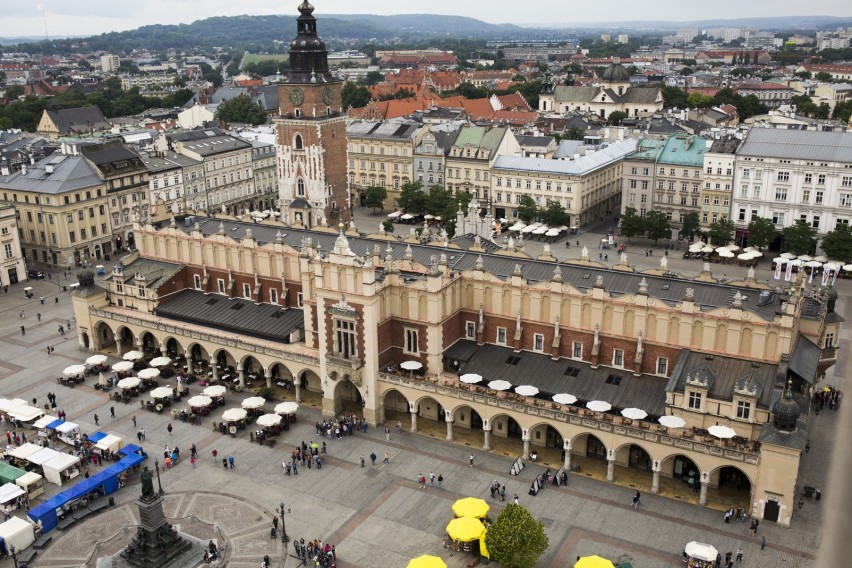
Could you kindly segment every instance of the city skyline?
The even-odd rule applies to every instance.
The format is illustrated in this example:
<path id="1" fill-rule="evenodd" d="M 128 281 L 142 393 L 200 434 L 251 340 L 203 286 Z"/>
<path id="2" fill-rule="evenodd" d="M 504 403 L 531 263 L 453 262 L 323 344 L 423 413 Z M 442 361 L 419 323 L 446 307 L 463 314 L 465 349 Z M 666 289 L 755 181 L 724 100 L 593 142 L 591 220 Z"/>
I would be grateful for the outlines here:
<path id="1" fill-rule="evenodd" d="M 298 4 L 297 0 L 287 3 L 270 0 L 254 0 L 248 4 L 217 0 L 209 0 L 200 10 L 197 3 L 186 0 L 139 2 L 116 0 L 107 3 L 102 0 L 86 0 L 70 3 L 59 0 L 46 0 L 37 4 L 15 3 L 7 7 L 0 25 L 0 37 L 39 37 L 82 36 L 133 29 L 144 25 L 189 23 L 196 20 L 215 16 L 258 15 L 291 15 Z M 580 14 L 566 10 L 565 5 L 555 0 L 543 0 L 533 12 L 517 13 L 517 5 L 506 2 L 495 3 L 475 0 L 462 4 L 448 0 L 437 0 L 420 12 L 472 17 L 494 24 L 542 25 L 544 21 L 554 22 L 553 26 L 628 21 L 653 21 L 687 22 L 725 14 L 740 18 L 790 16 L 801 15 L 801 4 L 788 0 L 778 3 L 758 2 L 743 6 L 730 0 L 723 0 L 710 15 L 700 6 L 685 6 L 672 0 L 654 4 L 653 10 L 626 0 L 616 0 L 605 5 L 588 5 Z M 317 6 L 317 14 L 365 14 L 390 15 L 411 12 L 388 0 L 376 0 L 372 2 L 346 2 L 342 0 L 321 0 Z M 809 13 L 852 18 L 852 5 L 840 0 L 822 0 L 810 6 Z"/>

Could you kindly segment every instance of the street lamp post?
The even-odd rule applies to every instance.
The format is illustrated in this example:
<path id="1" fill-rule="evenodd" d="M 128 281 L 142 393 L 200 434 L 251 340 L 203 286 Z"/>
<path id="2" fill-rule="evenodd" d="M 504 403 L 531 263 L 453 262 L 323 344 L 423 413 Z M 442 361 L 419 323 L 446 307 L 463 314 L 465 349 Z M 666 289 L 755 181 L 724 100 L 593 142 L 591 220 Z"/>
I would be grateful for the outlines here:
<path id="1" fill-rule="evenodd" d="M 290 513 L 290 509 L 285 507 L 285 505 L 283 502 L 279 504 L 278 512 L 280 516 L 282 528 L 281 541 L 283 543 L 289 542 L 290 538 L 287 534 L 286 530 L 285 517 L 285 513 L 288 514 Z"/>
<path id="2" fill-rule="evenodd" d="M 10 545 L 10 552 L 12 556 L 14 568 L 18 568 L 17 555 L 17 551 L 14 545 Z"/>

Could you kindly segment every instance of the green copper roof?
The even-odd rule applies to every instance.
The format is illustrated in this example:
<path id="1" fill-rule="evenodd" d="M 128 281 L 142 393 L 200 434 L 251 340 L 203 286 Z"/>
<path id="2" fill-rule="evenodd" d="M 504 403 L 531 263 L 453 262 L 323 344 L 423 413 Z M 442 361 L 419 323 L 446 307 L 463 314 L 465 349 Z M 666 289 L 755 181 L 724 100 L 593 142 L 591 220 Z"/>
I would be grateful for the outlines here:
<path id="1" fill-rule="evenodd" d="M 678 134 L 669 137 L 663 149 L 658 158 L 657 163 L 667 165 L 674 165 L 703 168 L 704 155 L 707 150 L 706 140 L 700 137 Z"/>

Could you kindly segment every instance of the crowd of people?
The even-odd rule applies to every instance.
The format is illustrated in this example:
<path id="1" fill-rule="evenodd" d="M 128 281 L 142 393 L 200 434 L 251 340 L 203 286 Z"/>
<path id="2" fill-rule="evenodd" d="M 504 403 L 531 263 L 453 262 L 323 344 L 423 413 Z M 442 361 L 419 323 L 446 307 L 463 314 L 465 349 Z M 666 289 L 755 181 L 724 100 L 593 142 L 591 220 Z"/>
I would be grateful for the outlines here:
<path id="1" fill-rule="evenodd" d="M 814 394 L 815 413 L 818 414 L 827 404 L 830 410 L 838 410 L 842 396 L 842 392 L 832 386 L 828 386 L 818 391 Z"/>
<path id="2" fill-rule="evenodd" d="M 316 423 L 316 429 L 317 435 L 330 439 L 340 439 L 347 435 L 351 436 L 357 431 L 367 432 L 368 426 L 367 421 L 354 415 L 342 415 L 339 417 Z"/>
<path id="3" fill-rule="evenodd" d="M 296 555 L 302 562 L 301 566 L 307 566 L 310 561 L 310 565 L 318 568 L 336 568 L 336 551 L 334 546 L 328 543 L 323 544 L 322 540 L 316 539 L 306 542 L 304 538 L 300 538 L 293 541 L 294 550 Z"/>

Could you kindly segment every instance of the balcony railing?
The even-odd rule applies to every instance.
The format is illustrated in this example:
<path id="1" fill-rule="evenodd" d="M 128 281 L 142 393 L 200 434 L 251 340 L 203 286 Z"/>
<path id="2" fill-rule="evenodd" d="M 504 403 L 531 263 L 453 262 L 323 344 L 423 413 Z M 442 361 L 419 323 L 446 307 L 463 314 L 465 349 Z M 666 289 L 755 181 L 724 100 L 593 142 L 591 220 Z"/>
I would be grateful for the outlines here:
<path id="1" fill-rule="evenodd" d="M 679 436 L 670 434 L 668 428 L 648 422 L 630 420 L 616 415 L 593 412 L 587 409 L 519 395 L 515 393 L 493 391 L 484 387 L 460 384 L 454 375 L 411 377 L 391 373 L 379 372 L 379 380 L 386 383 L 496 408 L 535 416 L 557 422 L 562 422 L 604 432 L 608 432 L 677 448 L 686 451 L 693 451 L 730 460 L 756 465 L 760 462 L 758 442 L 750 442 L 731 447 L 712 441 L 706 441 L 706 437 L 695 434 L 692 429 L 684 428 Z"/>

